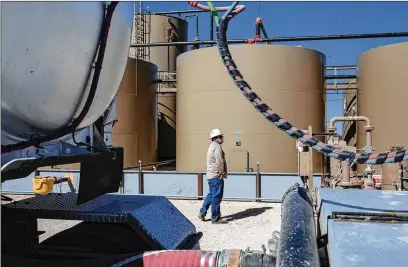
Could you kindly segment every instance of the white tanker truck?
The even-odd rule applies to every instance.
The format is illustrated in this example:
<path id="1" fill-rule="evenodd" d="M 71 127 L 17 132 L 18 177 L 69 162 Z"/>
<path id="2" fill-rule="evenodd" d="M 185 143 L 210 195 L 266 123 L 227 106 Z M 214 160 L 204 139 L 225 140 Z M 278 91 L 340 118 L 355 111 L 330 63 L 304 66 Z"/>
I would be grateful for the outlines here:
<path id="1" fill-rule="evenodd" d="M 105 2 L 2 2 L 1 6 L 2 14 L 1 105 L 2 182 L 11 179 L 24 177 L 52 159 L 53 163 L 77 162 L 83 160 L 78 155 L 89 156 L 96 152 L 107 152 L 111 151 L 102 140 L 94 140 L 95 133 L 92 125 L 101 117 L 112 101 L 117 91 L 124 73 L 128 57 L 133 21 L 133 2 L 122 2 L 116 6 Z"/>

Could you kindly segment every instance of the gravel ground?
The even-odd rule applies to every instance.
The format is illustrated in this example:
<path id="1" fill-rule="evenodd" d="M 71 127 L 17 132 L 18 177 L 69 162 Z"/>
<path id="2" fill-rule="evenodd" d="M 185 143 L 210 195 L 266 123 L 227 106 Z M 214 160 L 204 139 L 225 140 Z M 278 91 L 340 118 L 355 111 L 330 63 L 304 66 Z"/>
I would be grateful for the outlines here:
<path id="1" fill-rule="evenodd" d="M 271 236 L 273 231 L 280 229 L 280 204 L 248 202 L 232 202 L 222 201 L 221 208 L 222 216 L 230 223 L 223 225 L 224 224 L 215 225 L 210 222 L 210 210 L 207 214 L 205 223 L 196 217 L 203 201 L 173 200 L 171 202 L 196 226 L 197 230 L 203 232 L 203 236 L 200 242 L 201 249 L 205 250 L 240 249 L 245 249 L 249 247 L 260 251 L 263 243 L 266 247 L 268 240 Z"/>
<path id="2" fill-rule="evenodd" d="M 221 208 L 222 216 L 230 223 L 223 225 L 224 224 L 216 225 L 210 223 L 210 210 L 207 215 L 206 221 L 199 220 L 197 216 L 203 201 L 187 200 L 170 200 L 196 227 L 197 231 L 203 232 L 203 236 L 200 241 L 200 245 L 202 250 L 243 249 L 249 247 L 256 250 L 261 250 L 262 244 L 266 246 L 269 238 L 271 237 L 273 231 L 280 229 L 280 213 L 281 205 L 274 203 L 236 202 L 222 201 Z M 61 231 L 76 225 L 80 221 L 52 220 L 42 219 L 38 219 L 38 227 L 40 231 L 47 231 L 40 236 L 40 242 Z M 13 195 L 12 197 L 17 200 L 26 197 Z"/>

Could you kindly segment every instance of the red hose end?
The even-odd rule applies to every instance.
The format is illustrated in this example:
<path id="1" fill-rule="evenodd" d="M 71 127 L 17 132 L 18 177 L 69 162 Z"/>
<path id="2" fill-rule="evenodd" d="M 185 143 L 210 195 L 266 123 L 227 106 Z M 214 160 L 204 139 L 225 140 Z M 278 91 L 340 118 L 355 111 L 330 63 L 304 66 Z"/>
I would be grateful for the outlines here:
<path id="1" fill-rule="evenodd" d="M 198 3 L 197 1 L 188 1 L 188 2 L 191 6 L 196 7 Z"/>
<path id="2" fill-rule="evenodd" d="M 157 266 L 165 267 L 199 267 L 203 266 L 207 267 L 212 266 L 216 266 L 216 261 L 218 252 L 194 250 L 186 250 L 180 251 L 174 250 L 176 251 L 168 251 L 146 252 L 143 256 L 143 267 L 159 267 Z"/>

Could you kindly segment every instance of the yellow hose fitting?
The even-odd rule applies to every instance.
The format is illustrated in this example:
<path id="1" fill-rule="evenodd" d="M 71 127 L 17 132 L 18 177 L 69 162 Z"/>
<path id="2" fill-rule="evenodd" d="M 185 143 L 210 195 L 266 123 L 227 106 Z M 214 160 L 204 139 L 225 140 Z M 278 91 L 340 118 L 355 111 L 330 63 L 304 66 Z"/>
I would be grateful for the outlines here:
<path id="1" fill-rule="evenodd" d="M 33 191 L 35 194 L 44 195 L 52 193 L 53 191 L 54 182 L 56 179 L 55 177 L 51 177 L 35 176 L 33 180 Z"/>

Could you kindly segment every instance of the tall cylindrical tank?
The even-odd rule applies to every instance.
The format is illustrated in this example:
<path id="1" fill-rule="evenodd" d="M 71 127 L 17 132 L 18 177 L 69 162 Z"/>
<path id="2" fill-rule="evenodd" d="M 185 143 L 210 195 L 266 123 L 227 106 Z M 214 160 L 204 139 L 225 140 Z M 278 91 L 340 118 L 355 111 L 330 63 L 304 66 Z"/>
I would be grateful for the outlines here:
<path id="1" fill-rule="evenodd" d="M 359 58 L 358 63 L 358 115 L 368 116 L 374 128 L 372 135 L 373 146 L 376 152 L 386 152 L 391 146 L 398 145 L 402 145 L 408 148 L 408 125 L 406 121 L 408 114 L 407 106 L 408 94 L 408 81 L 406 77 L 408 68 L 408 42 L 379 47 L 363 53 Z M 384 164 L 382 167 L 382 178 L 383 188 L 393 189 L 392 182 L 399 181 L 398 175 L 397 164 Z M 358 123 L 358 148 L 364 148 L 366 140 L 364 128 L 364 123 Z M 381 174 L 381 167 L 375 166 L 376 174 Z M 360 170 L 364 169 L 364 166 L 360 166 Z"/>
<path id="2" fill-rule="evenodd" d="M 100 2 L 2 2 L 2 43 L 1 47 L 2 93 L 1 101 L 2 125 L 2 146 L 26 140 L 36 134 L 45 135 L 50 133 L 69 124 L 81 111 L 85 103 L 90 87 L 92 77 L 91 72 L 97 50 L 106 3 Z M 104 112 L 116 93 L 123 75 L 127 62 L 132 26 L 132 3 L 120 2 L 113 15 L 102 69 L 94 100 L 88 113 L 79 128 L 83 128 L 95 122 Z"/>
<path id="3" fill-rule="evenodd" d="M 116 97 L 117 104 L 116 113 L 116 118 L 118 121 L 112 129 L 112 144 L 115 146 L 120 146 L 124 148 L 124 167 L 136 166 L 140 160 L 144 163 L 151 163 L 156 162 L 156 150 L 157 146 L 156 133 L 156 120 L 157 116 L 156 105 L 156 87 L 153 82 L 157 77 L 157 67 L 153 64 L 145 61 L 129 58 L 125 73 Z"/>
<path id="4" fill-rule="evenodd" d="M 186 41 L 188 32 L 188 22 L 180 18 L 161 15 L 147 14 L 145 17 L 146 22 L 149 27 L 149 34 L 146 35 L 147 37 L 146 43 L 163 42 L 171 42 Z M 159 73 L 172 72 L 176 72 L 176 59 L 178 56 L 186 51 L 186 46 L 173 46 L 169 47 L 148 47 L 147 56 L 147 60 L 158 66 Z"/>
<path id="5" fill-rule="evenodd" d="M 295 140 L 288 136 L 268 121 L 245 99 L 228 74 L 220 58 L 217 47 L 191 51 L 179 56 L 177 62 L 177 80 L 178 84 L 177 103 L 177 170 L 204 171 L 206 167 L 206 154 L 210 139 L 210 131 L 214 128 L 219 128 L 225 135 L 223 147 L 226 157 L 229 171 L 244 171 L 249 167 L 256 171 L 256 162 L 260 162 L 261 172 L 297 172 L 297 152 Z M 315 132 L 323 132 L 325 114 L 323 96 L 323 81 L 325 57 L 322 53 L 304 48 L 275 45 L 239 45 L 230 47 L 231 52 L 241 72 L 257 94 L 276 111 L 300 129 L 307 129 L 310 124 Z M 315 153 L 314 164 L 314 172 L 321 172 L 321 154 Z"/>
<path id="6" fill-rule="evenodd" d="M 158 110 L 159 114 L 158 125 L 158 155 L 160 156 L 159 160 L 168 160 L 175 159 L 176 153 L 176 92 L 170 93 L 158 93 Z"/>
<path id="7" fill-rule="evenodd" d="M 172 82 L 158 83 L 158 92 L 174 92 L 171 96 L 167 94 L 159 94 L 158 99 L 158 107 L 159 111 L 163 111 L 163 104 L 169 104 L 168 100 L 174 103 L 174 108 L 172 108 L 172 114 L 167 114 L 165 110 L 165 115 L 170 115 L 172 122 L 168 119 L 159 122 L 158 145 L 158 156 L 159 160 L 173 159 L 176 157 L 175 148 L 176 144 L 175 129 L 176 118 L 175 113 L 175 91 L 177 90 L 176 77 L 176 58 L 186 51 L 186 46 L 173 46 L 169 47 L 159 47 L 131 48 L 131 56 L 151 62 L 157 66 L 159 79 L 168 81 L 175 80 Z M 180 18 L 153 14 L 137 14 L 135 18 L 135 27 L 133 33 L 133 38 L 134 42 L 152 43 L 157 42 L 168 42 L 187 41 L 188 35 L 188 24 L 186 20 Z M 145 31 L 145 35 L 140 36 L 141 31 Z M 137 31 L 138 28 L 143 30 Z"/>

